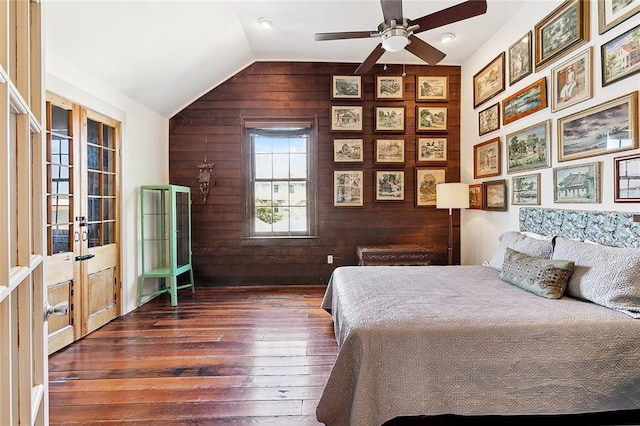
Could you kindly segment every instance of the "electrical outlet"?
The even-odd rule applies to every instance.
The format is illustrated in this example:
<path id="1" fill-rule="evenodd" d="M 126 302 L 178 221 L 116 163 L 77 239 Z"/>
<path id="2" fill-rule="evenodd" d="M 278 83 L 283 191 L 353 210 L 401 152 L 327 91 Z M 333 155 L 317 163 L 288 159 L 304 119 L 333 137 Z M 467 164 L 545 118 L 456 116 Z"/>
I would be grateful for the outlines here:
<path id="1" fill-rule="evenodd" d="M 327 254 L 327 263 L 329 264 L 333 264 L 333 255 L 329 254 L 328 256 Z"/>

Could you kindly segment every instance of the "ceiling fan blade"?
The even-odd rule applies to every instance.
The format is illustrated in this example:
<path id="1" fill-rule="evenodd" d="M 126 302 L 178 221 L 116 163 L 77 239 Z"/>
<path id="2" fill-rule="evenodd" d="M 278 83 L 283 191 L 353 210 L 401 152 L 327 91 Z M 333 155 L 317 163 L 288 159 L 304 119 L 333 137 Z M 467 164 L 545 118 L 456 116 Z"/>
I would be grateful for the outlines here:
<path id="1" fill-rule="evenodd" d="M 381 5 L 384 18 L 384 22 L 390 24 L 391 20 L 395 20 L 398 25 L 403 25 L 403 19 L 402 0 L 381 0 Z"/>
<path id="2" fill-rule="evenodd" d="M 376 63 L 379 58 L 383 55 L 385 51 L 380 42 L 376 47 L 365 60 L 356 70 L 353 74 L 361 75 L 367 73 Z"/>
<path id="3" fill-rule="evenodd" d="M 417 25 L 420 27 L 413 33 L 419 33 L 428 30 L 446 25 L 463 20 L 486 13 L 487 8 L 487 4 L 486 0 L 469 0 L 464 2 L 414 20 L 409 20 L 409 25 Z"/>
<path id="4" fill-rule="evenodd" d="M 375 37 L 379 35 L 377 32 L 367 31 L 355 31 L 351 32 L 339 32 L 317 33 L 313 36 L 316 41 L 330 40 L 347 39 L 364 38 L 368 38 Z"/>
<path id="5" fill-rule="evenodd" d="M 413 54 L 426 62 L 431 65 L 434 65 L 441 61 L 447 55 L 434 47 L 415 36 L 411 35 L 409 37 L 410 43 L 404 48 Z"/>

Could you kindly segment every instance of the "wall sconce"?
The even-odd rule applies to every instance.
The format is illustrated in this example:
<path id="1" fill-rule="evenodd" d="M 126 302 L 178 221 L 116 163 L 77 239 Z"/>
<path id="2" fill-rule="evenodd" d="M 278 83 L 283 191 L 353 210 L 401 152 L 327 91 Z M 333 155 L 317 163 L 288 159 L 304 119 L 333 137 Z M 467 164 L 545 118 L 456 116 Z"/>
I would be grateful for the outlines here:
<path id="1" fill-rule="evenodd" d="M 206 148 L 204 162 L 198 165 L 198 179 L 200 192 L 203 197 L 203 203 L 206 203 L 210 187 L 215 186 L 215 178 L 211 177 L 215 175 L 214 163 L 207 163 L 208 141 L 205 142 Z"/>

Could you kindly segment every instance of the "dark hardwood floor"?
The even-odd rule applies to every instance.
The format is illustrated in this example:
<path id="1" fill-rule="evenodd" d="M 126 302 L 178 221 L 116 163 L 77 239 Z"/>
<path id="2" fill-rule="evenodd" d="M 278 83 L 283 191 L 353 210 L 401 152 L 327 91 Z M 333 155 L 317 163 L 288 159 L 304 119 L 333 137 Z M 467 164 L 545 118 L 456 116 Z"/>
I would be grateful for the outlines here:
<path id="1" fill-rule="evenodd" d="M 319 425 L 315 418 L 315 409 L 337 353 L 330 314 L 319 308 L 325 286 L 281 286 L 264 287 L 198 288 L 193 296 L 190 291 L 179 292 L 179 305 L 173 309 L 166 293 L 127 315 L 117 319 L 68 347 L 50 356 L 50 425 L 219 425 L 224 424 Z M 438 416 L 397 419 L 387 422 L 384 426 L 521 425 L 640 425 L 640 411 L 630 412 L 568 416 L 480 417 Z"/>
<path id="2" fill-rule="evenodd" d="M 181 425 L 190 424 L 207 425 L 237 423 L 288 425 L 319 425 L 315 418 L 315 410 L 337 352 L 331 318 L 320 306 L 324 286 L 282 286 L 274 287 L 198 288 L 193 296 L 190 291 L 179 292 L 178 307 L 172 308 L 168 297 L 160 296 L 127 315 L 117 319 L 68 347 L 50 356 L 50 421 L 51 425 L 92 424 Z"/>

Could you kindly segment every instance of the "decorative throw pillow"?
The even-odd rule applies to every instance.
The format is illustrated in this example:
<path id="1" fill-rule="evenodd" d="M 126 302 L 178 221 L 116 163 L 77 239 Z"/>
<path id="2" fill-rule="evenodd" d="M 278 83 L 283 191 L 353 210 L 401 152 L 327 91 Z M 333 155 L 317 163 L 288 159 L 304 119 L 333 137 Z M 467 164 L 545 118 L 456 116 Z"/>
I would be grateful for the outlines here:
<path id="1" fill-rule="evenodd" d="M 560 260 L 544 259 L 530 256 L 511 249 L 507 248 L 505 253 L 503 266 L 499 277 L 505 281 L 540 296 L 552 299 L 560 298 L 564 293 L 569 279 L 573 271 L 574 262 L 570 261 Z"/>
<path id="2" fill-rule="evenodd" d="M 553 258 L 574 260 L 575 264 L 574 271 L 567 288 L 567 295 L 590 301 L 609 308 L 623 312 L 634 318 L 640 318 L 640 249 L 634 248 L 618 248 L 557 237 Z"/>
<path id="3" fill-rule="evenodd" d="M 511 248 L 522 253 L 539 258 L 550 258 L 553 250 L 553 239 L 542 239 L 529 237 L 520 232 L 514 231 L 509 231 L 502 234 L 499 238 L 499 246 L 491 260 L 484 264 L 497 270 L 501 270 L 504 262 L 504 257 L 506 248 Z"/>

